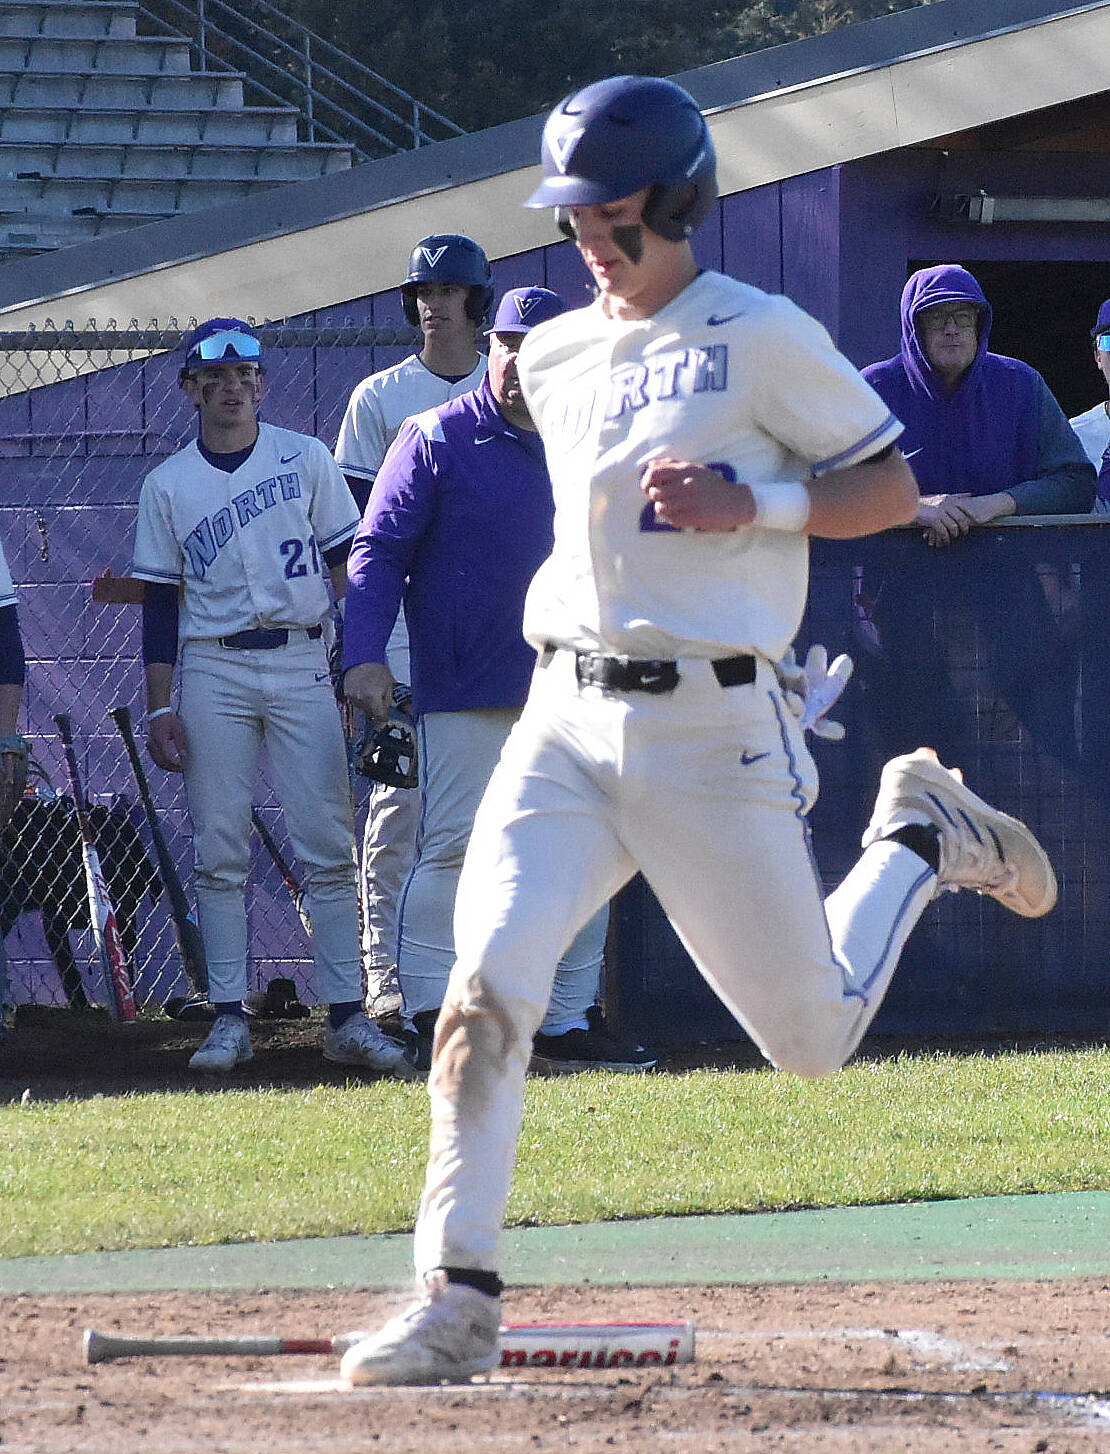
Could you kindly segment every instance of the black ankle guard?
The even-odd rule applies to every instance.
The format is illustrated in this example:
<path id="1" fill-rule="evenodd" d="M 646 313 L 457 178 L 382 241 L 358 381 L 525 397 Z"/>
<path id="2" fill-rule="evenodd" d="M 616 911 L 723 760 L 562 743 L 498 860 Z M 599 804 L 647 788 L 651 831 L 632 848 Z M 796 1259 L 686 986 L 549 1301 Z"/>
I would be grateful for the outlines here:
<path id="1" fill-rule="evenodd" d="M 933 825 L 925 825 L 911 824 L 894 831 L 884 841 L 896 842 L 908 848 L 923 860 L 935 873 L 939 873 L 939 829 Z"/>
<path id="2" fill-rule="evenodd" d="M 470 1286 L 491 1297 L 501 1296 L 504 1284 L 497 1273 L 477 1269 L 452 1267 L 445 1267 L 441 1270 L 446 1274 L 448 1282 Z"/>

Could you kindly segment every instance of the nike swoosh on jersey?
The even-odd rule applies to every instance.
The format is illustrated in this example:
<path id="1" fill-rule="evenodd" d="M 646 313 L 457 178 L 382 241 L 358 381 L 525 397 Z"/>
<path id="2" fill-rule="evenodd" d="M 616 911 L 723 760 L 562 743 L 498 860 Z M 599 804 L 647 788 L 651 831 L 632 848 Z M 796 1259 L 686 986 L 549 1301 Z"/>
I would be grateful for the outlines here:
<path id="1" fill-rule="evenodd" d="M 329 679 L 331 673 L 314 673 L 315 682 L 319 683 Z"/>
<path id="2" fill-rule="evenodd" d="M 741 316 L 745 310 L 741 310 L 729 315 L 722 316 L 715 314 L 711 314 L 706 321 L 708 326 L 713 327 L 721 326 Z"/>
<path id="3" fill-rule="evenodd" d="M 751 765 L 769 756 L 769 751 L 765 751 L 760 753 L 751 753 L 746 750 L 741 752 L 740 759 L 742 765 Z"/>
<path id="4" fill-rule="evenodd" d="M 919 447 L 916 449 L 903 455 L 904 460 L 910 460 L 923 451 L 923 447 Z"/>
<path id="5" fill-rule="evenodd" d="M 284 464 L 290 462 L 300 456 L 301 452 L 300 450 L 288 456 L 282 456 L 280 459 L 280 463 Z"/>
<path id="6" fill-rule="evenodd" d="M 474 439 L 474 444 L 479 445 L 494 441 L 497 436 L 478 436 L 476 435 Z"/>

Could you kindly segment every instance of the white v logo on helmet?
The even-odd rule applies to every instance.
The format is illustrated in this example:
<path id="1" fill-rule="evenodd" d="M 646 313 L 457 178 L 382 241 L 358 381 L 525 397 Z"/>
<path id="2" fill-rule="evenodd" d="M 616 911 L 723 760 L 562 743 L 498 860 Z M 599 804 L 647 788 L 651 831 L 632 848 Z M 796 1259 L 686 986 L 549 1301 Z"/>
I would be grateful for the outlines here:
<path id="1" fill-rule="evenodd" d="M 438 248 L 431 249 L 422 246 L 420 250 L 429 267 L 434 269 L 448 250 L 447 246 L 442 246 Z"/>
<path id="2" fill-rule="evenodd" d="M 519 317 L 523 321 L 537 305 L 541 300 L 535 295 L 528 297 L 517 297 L 514 301 Z"/>
<path id="3" fill-rule="evenodd" d="M 584 134 L 585 128 L 579 128 L 553 139 L 553 147 L 557 164 L 560 170 L 564 172 L 570 155 L 578 141 Z"/>

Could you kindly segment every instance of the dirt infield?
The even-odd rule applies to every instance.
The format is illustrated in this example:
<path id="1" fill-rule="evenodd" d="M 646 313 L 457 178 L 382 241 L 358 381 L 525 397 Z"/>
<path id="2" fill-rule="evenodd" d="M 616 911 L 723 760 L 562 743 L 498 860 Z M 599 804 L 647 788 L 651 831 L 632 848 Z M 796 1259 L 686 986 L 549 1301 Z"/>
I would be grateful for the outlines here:
<path id="1" fill-rule="evenodd" d="M 81 1331 L 327 1334 L 378 1322 L 395 1298 L 355 1292 L 0 1299 L 0 1442 L 5 1454 L 128 1454 L 139 1449 L 171 1454 L 279 1454 L 473 1450 L 681 1451 L 685 1454 L 766 1450 L 819 1454 L 961 1453 L 1080 1454 L 1110 1448 L 1110 1342 L 1106 1330 L 1107 1282 L 1091 1279 L 1047 1283 L 667 1288 L 514 1289 L 506 1303 L 506 1320 L 693 1319 L 697 1322 L 697 1361 L 667 1370 L 493 1374 L 466 1386 L 405 1390 L 342 1390 L 335 1358 L 149 1358 L 86 1366 L 81 1354 Z"/>

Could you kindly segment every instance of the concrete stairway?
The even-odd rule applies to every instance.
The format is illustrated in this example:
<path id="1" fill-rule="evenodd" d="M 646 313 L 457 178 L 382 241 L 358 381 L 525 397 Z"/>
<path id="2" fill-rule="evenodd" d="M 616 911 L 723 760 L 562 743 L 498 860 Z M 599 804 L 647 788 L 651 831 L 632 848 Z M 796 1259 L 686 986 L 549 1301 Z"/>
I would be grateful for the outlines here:
<path id="1" fill-rule="evenodd" d="M 182 35 L 139 35 L 137 25 L 140 7 L 125 0 L 0 0 L 0 258 L 46 251 L 150 221 L 248 196 L 260 190 L 350 167 L 351 149 L 341 144 L 299 142 L 296 108 L 244 106 L 244 73 L 192 69 L 189 39 Z"/>

